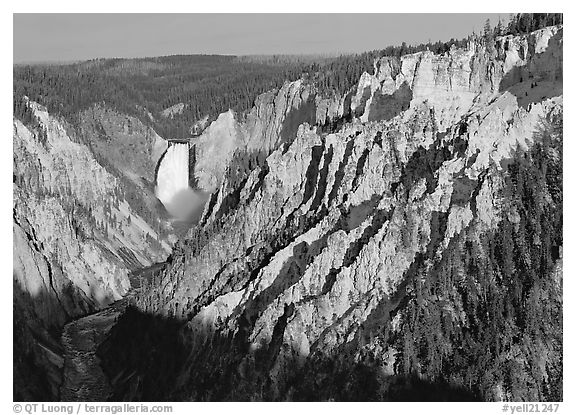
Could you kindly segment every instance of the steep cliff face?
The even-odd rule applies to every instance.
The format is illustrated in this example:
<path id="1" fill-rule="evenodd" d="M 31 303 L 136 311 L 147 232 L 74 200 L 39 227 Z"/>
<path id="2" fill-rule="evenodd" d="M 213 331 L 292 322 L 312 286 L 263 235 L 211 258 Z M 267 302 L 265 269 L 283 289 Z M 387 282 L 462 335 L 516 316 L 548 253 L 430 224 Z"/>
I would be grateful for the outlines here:
<path id="1" fill-rule="evenodd" d="M 53 399 L 57 394 L 57 376 L 50 380 L 51 390 L 35 391 L 34 368 L 22 368 L 27 365 L 42 367 L 59 361 L 58 332 L 66 321 L 108 305 L 124 296 L 130 287 L 129 271 L 164 260 L 170 251 L 168 240 L 157 232 L 159 227 L 145 221 L 126 200 L 126 183 L 101 165 L 87 146 L 71 139 L 63 123 L 49 115 L 42 106 L 28 102 L 40 125 L 40 129 L 32 130 L 14 118 L 13 140 L 14 158 L 13 220 L 14 302 L 19 311 L 14 325 L 22 335 L 14 338 L 17 343 L 15 358 L 15 372 L 19 377 L 14 389 L 19 399 Z M 53 367 L 47 373 L 55 372 Z"/>
<path id="2" fill-rule="evenodd" d="M 323 105 L 300 83 L 288 84 L 282 89 L 291 93 L 261 96 L 243 126 L 246 146 L 270 148 L 271 153 L 240 180 L 229 168 L 216 195 L 209 200 L 200 226 L 176 246 L 170 266 L 139 292 L 122 330 L 138 322 L 160 337 L 174 339 L 161 354 L 138 336 L 139 360 L 120 340 L 127 335 L 118 330 L 100 352 L 118 398 L 141 399 L 150 391 L 155 399 L 417 399 L 561 400 L 562 346 L 561 309 L 562 195 L 562 29 L 554 26 L 519 38 L 500 38 L 493 49 L 477 44 L 438 57 L 428 52 L 377 61 L 376 75 L 363 74 L 356 95 L 348 98 L 355 120 L 327 130 L 317 114 L 347 114 L 346 97 Z M 532 95 L 529 104 L 517 89 L 525 84 L 550 82 L 545 95 Z M 149 376 L 138 361 L 144 358 L 156 376 Z M 129 380 L 118 376 L 124 370 L 138 374 Z M 517 69 L 529 76 L 513 82 Z"/>
<path id="3" fill-rule="evenodd" d="M 550 86 L 561 86 L 562 50 L 562 27 L 555 26 L 539 30 L 528 35 L 519 37 L 507 36 L 498 38 L 493 46 L 471 42 L 467 49 L 454 49 L 439 57 L 430 52 L 421 52 L 398 59 L 385 57 L 375 63 L 375 75 L 365 73 L 360 80 L 356 93 L 352 100 L 352 110 L 359 114 L 362 121 L 368 121 L 391 118 L 409 106 L 424 102 L 434 108 L 439 119 L 438 127 L 442 131 L 457 121 L 475 105 L 484 105 L 498 93 L 514 86 L 511 92 L 519 98 L 521 105 L 527 95 L 539 95 L 536 101 L 562 94 L 559 88 L 551 90 L 543 85 L 534 92 L 534 83 L 543 82 Z"/>
<path id="4" fill-rule="evenodd" d="M 286 82 L 282 88 L 260 95 L 255 101 L 253 109 L 246 114 L 240 116 L 231 111 L 222 114 L 198 137 L 192 140 L 195 150 L 194 174 L 199 188 L 210 193 L 216 191 L 220 186 L 226 171 L 236 155 L 250 154 L 254 157 L 259 155 L 264 158 L 283 143 L 290 144 L 295 138 L 299 127 L 304 123 L 322 126 L 342 117 L 350 111 L 350 99 L 346 100 L 338 96 L 327 98 L 319 96 L 317 89 L 311 82 L 300 80 L 292 82 Z"/>
<path id="5" fill-rule="evenodd" d="M 242 141 L 242 135 L 232 110 L 222 114 L 204 130 L 202 134 L 191 142 L 193 148 L 195 161 L 192 173 L 196 182 L 196 187 L 210 193 L 214 192 L 220 185 L 227 167 L 233 156 L 234 152 Z"/>

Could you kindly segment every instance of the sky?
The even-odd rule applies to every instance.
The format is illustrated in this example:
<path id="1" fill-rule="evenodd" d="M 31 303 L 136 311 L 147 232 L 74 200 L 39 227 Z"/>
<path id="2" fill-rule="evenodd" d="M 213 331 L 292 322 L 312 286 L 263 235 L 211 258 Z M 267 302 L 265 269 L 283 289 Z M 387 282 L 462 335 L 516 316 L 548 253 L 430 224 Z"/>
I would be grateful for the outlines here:
<path id="1" fill-rule="evenodd" d="M 13 56 L 14 63 L 39 62 L 65 62 L 107 57 L 131 58 L 180 54 L 222 54 L 241 55 L 264 54 L 330 54 L 367 51 L 400 44 L 404 41 L 409 44 L 465 37 L 473 31 L 481 32 L 485 22 L 489 18 L 494 26 L 500 18 L 507 20 L 507 14 L 253 14 L 64 14 L 21 14 L 13 14 L 14 31 Z"/>

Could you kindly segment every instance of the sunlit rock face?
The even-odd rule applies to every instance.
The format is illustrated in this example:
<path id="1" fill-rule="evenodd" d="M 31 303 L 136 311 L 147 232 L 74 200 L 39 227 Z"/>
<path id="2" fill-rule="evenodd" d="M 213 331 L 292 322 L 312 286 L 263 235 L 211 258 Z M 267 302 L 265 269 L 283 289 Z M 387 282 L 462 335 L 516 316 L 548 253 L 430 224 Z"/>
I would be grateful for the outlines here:
<path id="1" fill-rule="evenodd" d="M 176 217 L 182 217 L 185 213 L 186 195 L 190 193 L 189 186 L 189 148 L 188 144 L 171 144 L 161 159 L 157 175 L 156 195 L 170 213 Z"/>
<path id="2" fill-rule="evenodd" d="M 494 51 L 477 44 L 439 56 L 429 52 L 378 61 L 376 75 L 363 74 L 352 106 L 356 118 L 329 132 L 313 124 L 313 113 L 339 114 L 337 106 L 310 107 L 301 83 L 286 85 L 277 96 L 270 92 L 257 99 L 244 127 L 247 147 L 259 142 L 271 149 L 264 162 L 252 168 L 243 181 L 226 173 L 215 197 L 210 199 L 200 226 L 177 246 L 171 262 L 158 283 L 138 293 L 135 303 L 143 313 L 173 317 L 186 323 L 179 333 L 185 348 L 184 359 L 167 392 L 178 399 L 387 399 L 387 382 L 413 374 L 431 379 L 451 376 L 463 385 L 469 371 L 476 371 L 484 399 L 541 400 L 546 396 L 537 388 L 514 389 L 495 382 L 483 363 L 469 364 L 460 350 L 472 350 L 465 340 L 485 349 L 514 321 L 496 317 L 494 336 L 473 334 L 485 318 L 470 301 L 472 297 L 488 311 L 500 292 L 510 296 L 506 283 L 522 280 L 519 271 L 504 278 L 500 270 L 480 281 L 478 269 L 500 260 L 501 244 L 518 245 L 507 252 L 522 251 L 524 245 L 538 246 L 547 234 L 536 227 L 528 237 L 517 234 L 526 221 L 526 211 L 509 192 L 523 192 L 514 173 L 526 155 L 540 144 L 546 123 L 562 115 L 562 29 L 552 28 L 511 39 L 498 39 Z M 546 371 L 553 370 L 562 346 L 538 343 L 541 338 L 519 328 L 518 337 L 508 335 L 505 346 L 492 350 L 491 362 L 527 361 L 538 374 L 526 376 L 553 380 Z M 538 203 L 528 202 L 531 208 L 557 209 L 547 185 L 541 185 Z M 374 389 L 368 395 L 354 389 L 368 376 Z M 556 87 L 537 95 L 532 84 L 549 82 Z M 562 301 L 556 290 L 545 293 L 554 302 Z M 531 354 L 531 341 L 539 344 L 538 353 Z M 555 253 L 552 262 L 560 268 L 561 258 Z M 460 372 L 449 365 L 459 364 L 466 369 Z"/>
<path id="3" fill-rule="evenodd" d="M 441 56 L 428 51 L 419 52 L 401 57 L 383 57 L 375 62 L 374 75 L 365 72 L 360 79 L 355 94 L 352 98 L 352 109 L 363 122 L 390 119 L 389 115 L 396 106 L 396 113 L 424 102 L 434 109 L 438 122 L 438 128 L 443 131 L 474 107 L 487 103 L 499 93 L 508 90 L 517 97 L 520 105 L 560 95 L 562 88 L 562 26 L 552 26 L 521 36 L 505 36 L 497 38 L 492 49 L 481 43 L 471 41 L 465 49 L 454 48 Z"/>
<path id="4" fill-rule="evenodd" d="M 242 142 L 242 132 L 235 118 L 234 112 L 230 110 L 222 114 L 205 129 L 202 134 L 194 140 L 195 161 L 193 173 L 198 188 L 210 193 L 215 191 L 220 185 L 226 169 L 236 149 Z"/>

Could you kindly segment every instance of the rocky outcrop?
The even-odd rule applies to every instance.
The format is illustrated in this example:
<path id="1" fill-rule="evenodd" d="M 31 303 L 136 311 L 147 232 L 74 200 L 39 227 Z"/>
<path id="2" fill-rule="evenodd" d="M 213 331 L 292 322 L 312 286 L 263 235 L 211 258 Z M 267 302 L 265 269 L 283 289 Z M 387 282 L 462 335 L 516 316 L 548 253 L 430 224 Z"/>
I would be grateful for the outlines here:
<path id="1" fill-rule="evenodd" d="M 154 385 L 168 399 L 244 400 L 325 399 L 405 399 L 415 392 L 428 393 L 435 399 L 561 400 L 558 380 L 561 373 L 561 290 L 555 278 L 561 260 L 561 213 L 557 177 L 561 164 L 562 79 L 561 72 L 562 28 L 549 28 L 520 38 L 500 39 L 493 50 L 479 43 L 438 57 L 429 52 L 378 61 L 375 76 L 363 75 L 356 95 L 350 98 L 351 109 L 358 118 L 333 131 L 316 126 L 317 102 L 301 83 L 286 84 L 282 93 L 261 96 L 244 124 L 244 144 L 271 149 L 268 157 L 239 180 L 228 171 L 216 195 L 209 200 L 200 226 L 176 246 L 170 266 L 138 294 L 133 302 L 143 315 L 180 321 L 177 354 L 172 354 L 177 372 L 158 386 L 136 364 L 128 369 L 138 372 L 138 386 L 127 381 L 117 387 L 134 391 Z M 505 84 L 516 67 L 538 67 L 542 53 L 558 57 L 554 71 L 535 71 L 555 86 L 545 95 L 528 104 L 514 92 L 519 83 Z M 534 43 L 539 46 L 520 60 L 511 59 L 521 45 Z M 132 400 L 143 397 L 136 392 L 123 396 Z M 108 345 L 108 353 L 121 346 Z M 549 298 L 545 305 L 536 298 Z"/>
<path id="2" fill-rule="evenodd" d="M 466 49 L 452 49 L 444 55 L 437 56 L 431 52 L 422 52 L 402 57 L 401 59 L 385 57 L 375 62 L 375 75 L 364 73 L 359 82 L 357 91 L 352 100 L 352 111 L 357 113 L 362 121 L 389 119 L 409 105 L 417 105 L 424 101 L 434 109 L 439 120 L 438 126 L 441 131 L 457 121 L 475 105 L 484 105 L 496 95 L 514 84 L 516 91 L 537 81 L 548 82 L 554 85 L 561 85 L 562 59 L 562 26 L 555 26 L 536 31 L 528 35 L 516 37 L 508 36 L 497 38 L 494 47 L 472 41 Z M 546 92 L 544 87 L 537 101 L 561 94 L 561 88 Z M 522 96 L 527 91 L 522 90 Z"/>
<path id="3" fill-rule="evenodd" d="M 226 172 L 236 152 L 243 154 L 258 154 L 264 157 L 283 144 L 289 145 L 295 138 L 299 128 L 304 123 L 322 126 L 340 118 L 347 112 L 345 102 L 348 102 L 348 113 L 350 103 L 338 96 L 330 98 L 321 97 L 313 84 L 302 79 L 292 82 L 286 82 L 281 89 L 259 95 L 252 110 L 241 117 L 230 111 L 222 114 L 198 137 L 192 140 L 195 150 L 195 160 L 194 173 L 199 188 L 210 193 L 218 189 Z"/>
<path id="4" fill-rule="evenodd" d="M 183 111 L 185 107 L 185 103 L 178 103 L 174 105 L 167 108 L 160 112 L 161 116 L 165 117 L 166 118 L 171 117 L 169 118 L 174 118 L 174 116 L 178 114 L 182 114 Z"/>
<path id="5" fill-rule="evenodd" d="M 195 162 L 193 169 L 193 174 L 196 181 L 196 187 L 210 193 L 214 192 L 220 184 L 234 152 L 243 141 L 243 136 L 238 123 L 235 118 L 233 111 L 223 113 L 205 129 L 201 135 L 190 142 L 193 147 Z"/>

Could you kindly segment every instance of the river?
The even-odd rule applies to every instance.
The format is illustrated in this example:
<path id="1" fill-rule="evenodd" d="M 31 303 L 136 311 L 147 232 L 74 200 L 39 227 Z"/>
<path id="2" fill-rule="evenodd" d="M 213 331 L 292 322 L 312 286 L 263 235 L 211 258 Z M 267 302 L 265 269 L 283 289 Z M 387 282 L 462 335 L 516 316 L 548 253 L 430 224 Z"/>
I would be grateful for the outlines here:
<path id="1" fill-rule="evenodd" d="M 97 349 L 107 337 L 109 333 L 130 303 L 130 298 L 140 286 L 142 278 L 151 278 L 156 272 L 161 271 L 167 263 L 157 263 L 145 268 L 135 271 L 130 274 L 132 289 L 124 298 L 97 312 L 72 321 L 65 325 L 61 337 L 61 342 L 64 349 L 64 357 L 63 380 L 60 389 L 60 401 L 77 401 L 100 402 L 111 400 L 112 392 L 110 383 L 100 364 L 100 359 L 96 354 Z"/>

